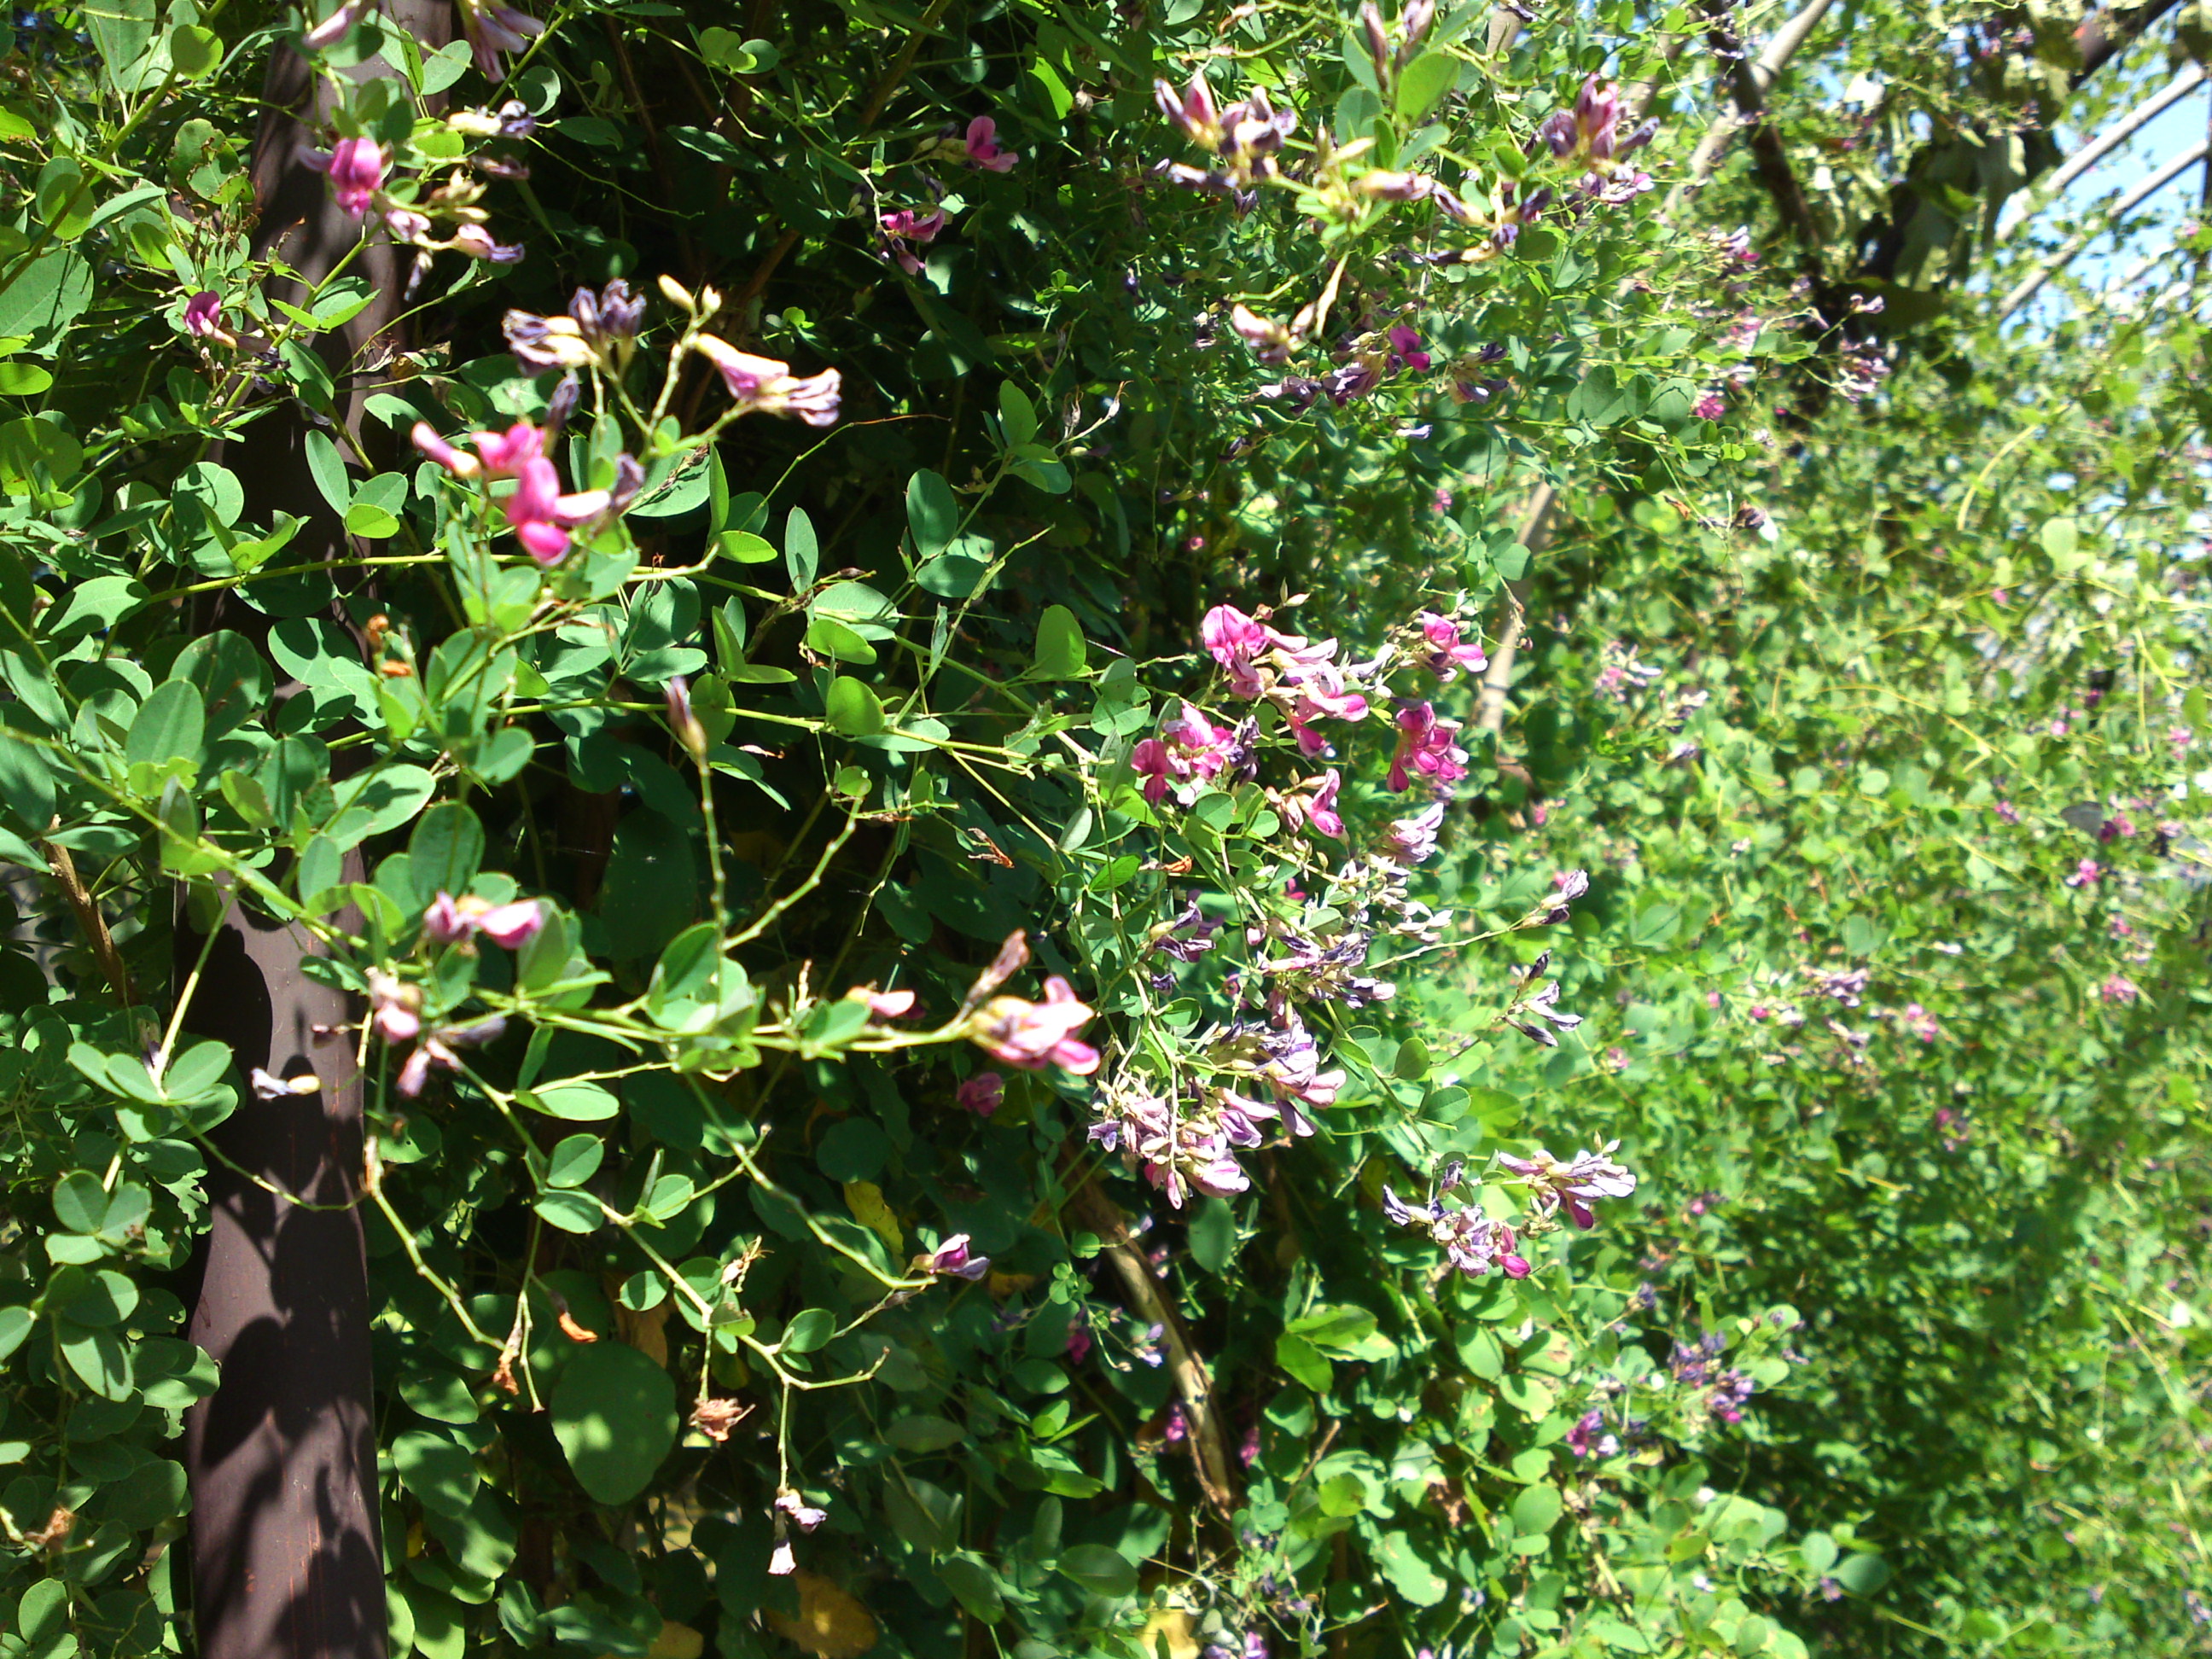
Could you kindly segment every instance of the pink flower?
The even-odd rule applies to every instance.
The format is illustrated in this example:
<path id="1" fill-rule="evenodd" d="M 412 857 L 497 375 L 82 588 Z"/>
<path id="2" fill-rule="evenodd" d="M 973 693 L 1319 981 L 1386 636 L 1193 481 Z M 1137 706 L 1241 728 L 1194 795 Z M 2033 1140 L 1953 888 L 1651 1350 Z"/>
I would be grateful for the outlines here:
<path id="1" fill-rule="evenodd" d="M 416 422 L 410 434 L 414 446 L 428 459 L 457 477 L 473 478 L 481 475 L 494 477 L 518 476 L 526 464 L 543 458 L 544 434 L 526 422 L 518 422 L 503 434 L 481 431 L 470 434 L 467 441 L 475 447 L 482 459 L 468 454 L 441 438 L 427 422 Z"/>
<path id="2" fill-rule="evenodd" d="M 1429 666 L 1442 680 L 1449 680 L 1460 670 L 1479 674 L 1487 667 L 1487 658 L 1479 643 L 1462 643 L 1461 624 L 1453 619 L 1426 611 L 1419 614 L 1419 622 L 1425 641 L 1429 648 Z"/>
<path id="3" fill-rule="evenodd" d="M 1297 789 L 1283 792 L 1277 799 L 1281 816 L 1288 826 L 1294 830 L 1309 827 L 1320 835 L 1342 840 L 1346 826 L 1335 808 L 1341 785 L 1340 773 L 1332 768 L 1317 779 L 1309 780 Z"/>
<path id="4" fill-rule="evenodd" d="M 474 929 L 503 948 L 516 949 L 528 943 L 542 930 L 544 920 L 542 906 L 535 900 L 518 900 L 501 905 L 470 908 L 481 902 L 464 901 L 464 908 L 469 908 Z"/>
<path id="5" fill-rule="evenodd" d="M 516 487 L 505 503 L 505 516 L 525 547 L 539 564 L 550 566 L 563 559 L 569 546 L 568 531 L 559 523 L 560 486 L 557 471 L 552 462 L 541 457 L 525 462 L 518 473 Z"/>
<path id="6" fill-rule="evenodd" d="M 1272 630 L 1233 606 L 1220 605 L 1209 610 L 1201 620 L 1201 639 L 1207 651 L 1221 666 L 1235 674 L 1239 662 L 1248 660 L 1267 647 L 1273 637 Z"/>
<path id="7" fill-rule="evenodd" d="M 544 456 L 544 433 L 526 422 L 519 422 L 502 435 L 480 431 L 471 437 L 481 454 L 485 470 L 492 477 L 519 476 L 526 465 Z"/>
<path id="8" fill-rule="evenodd" d="M 220 319 L 222 306 L 221 296 L 214 291 L 203 291 L 194 295 L 187 302 L 183 311 L 183 320 L 186 331 L 197 337 L 212 337 L 221 335 Z"/>
<path id="9" fill-rule="evenodd" d="M 946 1240 L 924 1260 L 921 1265 L 930 1273 L 945 1276 L 955 1276 L 971 1281 L 981 1279 L 989 1267 L 989 1258 L 971 1254 L 969 1236 L 963 1232 Z"/>
<path id="10" fill-rule="evenodd" d="M 1101 1059 L 1096 1048 L 1078 1040 L 1074 1034 L 1093 1016 L 1093 1011 L 1077 999 L 1066 980 L 1055 975 L 1045 981 L 1046 1001 L 1038 1005 L 1008 994 L 992 998 L 971 1018 L 967 1035 L 996 1060 L 1026 1070 L 1042 1070 L 1049 1063 L 1080 1076 L 1096 1070 Z"/>
<path id="11" fill-rule="evenodd" d="M 440 890 L 426 910 L 423 923 L 424 934 L 436 944 L 450 944 L 466 936 L 471 930 L 467 918 L 462 913 L 458 903 L 449 893 Z"/>
<path id="12" fill-rule="evenodd" d="M 2021 816 L 2016 807 L 2008 800 L 1999 799 L 1993 809 L 2000 818 L 2008 824 L 2018 824 L 2021 821 Z"/>
<path id="13" fill-rule="evenodd" d="M 664 687 L 664 699 L 672 731 L 695 761 L 703 761 L 709 747 L 708 734 L 694 712 L 687 683 L 682 676 L 672 677 Z"/>
<path id="14" fill-rule="evenodd" d="M 1389 362 L 1393 368 L 1405 368 L 1417 372 L 1428 370 L 1432 362 L 1431 355 L 1420 349 L 1420 337 L 1415 329 L 1407 325 L 1396 325 L 1387 331 L 1390 347 Z"/>
<path id="15" fill-rule="evenodd" d="M 2134 1002 L 2140 996 L 2140 988 L 2125 975 L 2116 973 L 2106 979 L 2100 987 L 2100 995 L 2106 1002 L 2123 1005 Z"/>
<path id="16" fill-rule="evenodd" d="M 1899 1018 L 1905 1029 L 1924 1043 L 1933 1043 L 1940 1035 L 1940 1026 L 1935 1017 L 1916 1002 L 1907 1004 L 1900 1012 Z"/>
<path id="17" fill-rule="evenodd" d="M 542 929 L 545 918 L 539 901 L 526 899 L 495 905 L 473 895 L 457 899 L 441 890 L 425 911 L 424 933 L 434 943 L 449 944 L 470 935 L 480 934 L 505 948 L 514 949 L 528 943 Z"/>
<path id="18" fill-rule="evenodd" d="M 872 1018 L 886 1019 L 901 1018 L 911 1012 L 917 1000 L 916 993 L 910 989 L 880 992 L 866 987 L 856 987 L 847 993 L 847 1000 L 862 1002 L 869 1008 Z"/>
<path id="19" fill-rule="evenodd" d="M 1698 398 L 1693 406 L 1692 414 L 1702 420 L 1717 421 L 1724 416 L 1726 410 L 1725 401 L 1718 391 L 1708 391 Z"/>
<path id="20" fill-rule="evenodd" d="M 1085 1324 L 1079 1322 L 1070 1328 L 1064 1351 L 1065 1357 L 1073 1363 L 1079 1364 L 1089 1357 L 1095 1346 L 1094 1340 Z"/>
<path id="21" fill-rule="evenodd" d="M 1146 780 L 1142 787 L 1142 793 L 1148 803 L 1157 805 L 1166 798 L 1171 787 L 1171 763 L 1166 745 L 1158 738 L 1146 738 L 1136 744 L 1132 751 L 1131 763 L 1133 769 Z"/>
<path id="22" fill-rule="evenodd" d="M 420 1033 L 422 994 L 419 988 L 409 985 L 379 969 L 371 969 L 367 975 L 371 1004 L 370 1024 L 381 1039 L 390 1044 L 410 1040 Z"/>
<path id="23" fill-rule="evenodd" d="M 787 1489 L 780 1492 L 773 1506 L 775 1512 L 787 1516 L 804 1533 L 813 1533 L 827 1518 L 826 1510 L 806 1504 L 799 1492 Z"/>
<path id="24" fill-rule="evenodd" d="M 983 1071 L 962 1082 L 956 1092 L 956 1100 L 959 1106 L 981 1116 L 988 1117 L 994 1114 L 1003 1102 L 1003 1077 L 996 1071 Z"/>
<path id="25" fill-rule="evenodd" d="M 2094 860 L 2086 859 L 2080 860 L 2074 873 L 2065 878 L 2064 884 L 2069 887 L 2086 889 L 2096 885 L 2103 873 L 2101 866 Z"/>
<path id="26" fill-rule="evenodd" d="M 935 209 L 925 216 L 912 210 L 901 210 L 879 216 L 878 227 L 886 250 L 909 275 L 921 276 L 926 267 L 914 250 L 931 243 L 946 223 L 943 211 Z"/>
<path id="27" fill-rule="evenodd" d="M 1147 801 L 1157 805 L 1176 782 L 1215 778 L 1225 769 L 1236 741 L 1232 729 L 1216 726 L 1188 702 L 1181 702 L 1178 713 L 1163 721 L 1160 738 L 1142 739 L 1132 750 L 1131 766 L 1146 780 L 1142 791 Z"/>
<path id="28" fill-rule="evenodd" d="M 1388 776 L 1388 785 L 1393 791 L 1407 789 L 1413 772 L 1442 787 L 1466 776 L 1468 755 L 1452 743 L 1451 736 L 1459 727 L 1459 722 L 1437 717 L 1430 703 L 1424 702 L 1402 707 L 1395 718 L 1401 734 Z"/>
<path id="29" fill-rule="evenodd" d="M 1580 1152 L 1564 1164 L 1540 1147 L 1526 1158 L 1499 1153 L 1497 1163 L 1522 1179 L 1529 1187 L 1531 1199 L 1540 1214 L 1548 1215 L 1563 1205 L 1575 1226 L 1586 1231 L 1595 1225 L 1594 1201 L 1601 1197 L 1625 1197 L 1633 1193 L 1637 1177 L 1609 1156 L 1620 1145 L 1616 1139 L 1595 1152 Z"/>
<path id="30" fill-rule="evenodd" d="M 503 80 L 506 70 L 505 54 L 526 51 L 530 39 L 544 32 L 544 22 L 497 0 L 460 0 L 461 21 L 479 70 L 495 82 Z"/>
<path id="31" fill-rule="evenodd" d="M 982 169 L 1002 173 L 1011 170 L 1018 161 L 1019 153 L 1003 149 L 997 142 L 995 120 L 989 116 L 979 116 L 969 124 L 966 131 L 964 146 L 968 164 Z"/>
<path id="32" fill-rule="evenodd" d="M 1440 800 L 1407 818 L 1393 821 L 1386 832 L 1380 850 L 1383 856 L 1396 863 L 1410 866 L 1422 863 L 1434 853 L 1446 809 Z"/>
<path id="33" fill-rule="evenodd" d="M 325 50 L 346 38 L 368 12 L 377 9 L 373 0 L 345 0 L 330 16 L 304 32 L 301 37 L 302 44 L 317 52 Z"/>
<path id="34" fill-rule="evenodd" d="M 499 244 L 482 224 L 466 223 L 458 227 L 447 246 L 471 258 L 496 264 L 509 264 L 520 262 L 525 253 L 523 244 Z"/>
<path id="35" fill-rule="evenodd" d="M 334 200 L 342 210 L 357 218 L 364 216 L 384 180 L 388 159 L 381 147 L 366 137 L 339 138 L 328 153 L 309 149 L 300 152 L 302 161 L 329 176 Z"/>
<path id="36" fill-rule="evenodd" d="M 714 365 L 741 412 L 790 413 L 813 427 L 826 427 L 838 420 L 841 398 L 841 374 L 834 368 L 805 378 L 791 375 L 787 363 L 743 352 L 715 337 L 702 335 L 693 346 Z"/>

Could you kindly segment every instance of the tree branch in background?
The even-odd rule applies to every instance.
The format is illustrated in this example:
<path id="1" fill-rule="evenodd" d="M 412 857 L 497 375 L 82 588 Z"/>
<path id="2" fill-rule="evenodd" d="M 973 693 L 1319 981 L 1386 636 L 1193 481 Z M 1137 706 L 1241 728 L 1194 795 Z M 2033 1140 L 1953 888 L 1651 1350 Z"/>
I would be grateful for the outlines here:
<path id="1" fill-rule="evenodd" d="M 2075 38 L 2081 53 L 2081 62 L 2072 76 L 2072 84 L 2077 88 L 2087 77 L 2130 46 L 2149 25 L 2175 9 L 2179 0 L 2147 0 L 2147 3 L 2109 9 L 2087 17 L 2077 28 Z"/>
<path id="2" fill-rule="evenodd" d="M 2003 240 L 2016 233 L 2023 222 L 2057 197 L 2080 176 L 2137 132 L 2146 124 L 2205 80 L 2203 70 L 2193 64 L 2184 68 L 2166 86 L 2113 122 L 2067 160 L 2039 187 L 2033 204 L 2018 197 L 2008 204 L 1996 230 L 1997 240 Z"/>
<path id="3" fill-rule="evenodd" d="M 1160 1328 L 1169 1369 L 1183 1403 L 1194 1465 L 1208 1499 L 1224 1517 L 1233 1513 L 1237 1505 L 1236 1492 L 1210 1370 L 1191 1346 L 1179 1311 L 1168 1303 L 1145 1255 L 1132 1240 L 1122 1214 L 1079 1167 L 1068 1172 L 1074 1182 L 1066 1205 L 1079 1224 L 1102 1239 L 1103 1251 L 1115 1269 L 1139 1320 Z"/>
<path id="4" fill-rule="evenodd" d="M 1670 217 L 1710 180 L 1735 131 L 1757 121 L 1765 110 L 1765 98 L 1781 73 L 1829 9 L 1833 0 L 1813 0 L 1778 29 L 1755 59 L 1738 62 L 1733 78 L 1735 112 L 1716 119 L 1692 153 L 1683 177 L 1668 196 L 1662 212 Z M 1790 172 L 1778 135 L 1761 122 L 1753 127 L 1753 140 L 1762 179 L 1774 196 L 1785 222 L 1803 241 L 1813 228 L 1809 209 Z"/>
<path id="5" fill-rule="evenodd" d="M 45 842 L 40 845 L 56 883 L 72 913 L 119 1006 L 129 1008 L 134 1001 L 129 975 L 97 902 L 77 874 L 68 850 L 57 843 Z"/>
<path id="6" fill-rule="evenodd" d="M 2117 202 L 2095 228 L 2079 234 L 2004 296 L 1996 308 L 1994 319 L 2001 324 L 2023 307 L 2053 276 L 2125 216 L 2205 157 L 2212 143 L 2203 139 L 2172 160 Z"/>

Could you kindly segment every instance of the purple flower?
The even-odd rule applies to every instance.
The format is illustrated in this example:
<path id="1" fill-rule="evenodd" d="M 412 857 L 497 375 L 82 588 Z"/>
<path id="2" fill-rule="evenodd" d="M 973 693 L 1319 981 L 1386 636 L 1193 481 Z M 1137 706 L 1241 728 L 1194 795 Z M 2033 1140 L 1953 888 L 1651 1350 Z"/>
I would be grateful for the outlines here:
<path id="1" fill-rule="evenodd" d="M 922 275 L 925 266 L 914 249 L 928 245 L 944 228 L 946 221 L 942 210 L 933 210 L 925 216 L 912 210 L 902 210 L 879 216 L 878 227 L 886 252 L 911 276 Z"/>
<path id="2" fill-rule="evenodd" d="M 841 404 L 841 373 L 834 368 L 809 377 L 793 377 L 787 363 L 745 353 L 712 335 L 701 335 L 692 346 L 715 368 L 740 411 L 795 415 L 809 426 L 825 427 L 838 420 Z"/>
<path id="3" fill-rule="evenodd" d="M 1498 1155 L 1498 1164 L 1521 1177 L 1528 1186 L 1540 1213 L 1547 1215 L 1564 1204 L 1574 1225 L 1585 1231 L 1595 1225 L 1594 1201 L 1600 1197 L 1624 1197 L 1634 1192 L 1637 1177 L 1609 1156 L 1620 1144 L 1614 1139 L 1595 1152 L 1582 1152 L 1563 1164 L 1540 1147 L 1526 1159 L 1503 1153 Z"/>
<path id="4" fill-rule="evenodd" d="M 334 200 L 342 210 L 358 219 L 366 213 L 384 180 L 388 159 L 381 147 L 366 137 L 338 138 L 329 152 L 303 149 L 299 156 L 308 166 L 328 175 Z"/>
<path id="5" fill-rule="evenodd" d="M 221 328 L 222 299 L 217 293 L 210 290 L 196 293 L 185 305 L 182 321 L 187 331 L 196 337 L 229 339 Z"/>
<path id="6" fill-rule="evenodd" d="M 1067 981 L 1055 975 L 1045 981 L 1046 1001 L 1036 1005 L 1015 996 L 995 996 L 974 1012 L 968 1024 L 969 1038 L 1000 1062 L 1028 1070 L 1041 1070 L 1050 1063 L 1081 1076 L 1097 1070 L 1101 1057 L 1094 1048 L 1073 1036 L 1093 1015 L 1092 1010 L 1077 999 Z"/>
<path id="7" fill-rule="evenodd" d="M 531 39 L 544 31 L 544 23 L 499 0 L 459 0 L 461 21 L 479 70 L 495 83 L 503 80 L 506 71 L 505 55 L 526 51 Z"/>
<path id="8" fill-rule="evenodd" d="M 980 1279 L 990 1267 L 989 1258 L 971 1254 L 969 1236 L 963 1232 L 945 1241 L 921 1261 L 926 1270 L 935 1274 L 957 1277 L 970 1281 Z"/>
<path id="9" fill-rule="evenodd" d="M 1420 336 L 1412 326 L 1398 324 L 1388 331 L 1390 350 L 1389 364 L 1393 369 L 1405 368 L 1417 372 L 1428 370 L 1431 363 L 1431 355 L 1420 349 Z"/>
<path id="10" fill-rule="evenodd" d="M 2097 885 L 2103 872 L 2102 867 L 2095 860 L 2086 858 L 2080 860 L 2074 873 L 2065 878 L 2064 884 L 2067 887 L 2087 889 Z"/>
<path id="11" fill-rule="evenodd" d="M 983 1071 L 963 1081 L 956 1091 L 956 1101 L 960 1107 L 985 1118 L 993 1115 L 1003 1102 L 1003 1077 L 996 1071 Z"/>
<path id="12" fill-rule="evenodd" d="M 696 762 L 703 760 L 709 746 L 708 735 L 693 710 L 687 683 L 681 675 L 670 678 L 663 690 L 669 724 L 677 738 Z"/>
<path id="13" fill-rule="evenodd" d="M 2136 1001 L 2141 994 L 2140 988 L 2124 975 L 2114 973 L 2100 986 L 2100 995 L 2106 1002 L 2124 1006 Z"/>
<path id="14" fill-rule="evenodd" d="M 1427 651 L 1427 665 L 1443 680 L 1450 680 L 1460 670 L 1477 674 L 1487 668 L 1487 657 L 1478 642 L 1462 642 L 1462 623 L 1436 612 L 1423 611 L 1417 619 Z"/>
<path id="15" fill-rule="evenodd" d="M 1409 787 L 1412 773 L 1418 773 L 1439 786 L 1448 785 L 1467 775 L 1467 753 L 1452 743 L 1452 734 L 1459 729 L 1458 721 L 1439 718 L 1426 701 L 1401 706 L 1395 718 L 1401 733 L 1388 776 L 1388 787 L 1397 792 Z"/>
<path id="16" fill-rule="evenodd" d="M 1565 1443 L 1574 1455 L 1578 1458 L 1589 1455 L 1593 1449 L 1593 1437 L 1597 1435 L 1604 1426 L 1601 1412 L 1592 1410 L 1584 1414 L 1572 1425 L 1565 1437 Z"/>
<path id="17" fill-rule="evenodd" d="M 1700 397 L 1693 406 L 1692 413 L 1697 418 L 1711 421 L 1722 419 L 1727 410 L 1724 399 L 1719 390 L 1708 390 Z"/>
<path id="18" fill-rule="evenodd" d="M 989 116 L 979 116 L 969 124 L 964 138 L 964 148 L 967 162 L 972 167 L 1002 173 L 1012 169 L 1020 153 L 1003 149 L 997 142 L 995 120 Z"/>
<path id="19" fill-rule="evenodd" d="M 1281 792 L 1275 797 L 1280 815 L 1288 827 L 1295 830 L 1310 827 L 1315 833 L 1340 840 L 1345 836 L 1345 825 L 1335 807 L 1341 784 L 1340 773 L 1332 769 L 1317 779 L 1310 779 L 1295 789 Z"/>

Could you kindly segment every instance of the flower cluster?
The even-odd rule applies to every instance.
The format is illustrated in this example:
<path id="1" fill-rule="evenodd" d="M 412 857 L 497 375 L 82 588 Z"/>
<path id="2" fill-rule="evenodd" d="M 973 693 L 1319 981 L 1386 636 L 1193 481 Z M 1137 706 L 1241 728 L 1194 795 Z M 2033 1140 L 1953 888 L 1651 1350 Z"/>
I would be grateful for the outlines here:
<path id="1" fill-rule="evenodd" d="M 423 988 L 382 969 L 371 967 L 365 975 L 369 1000 L 368 1030 L 387 1045 L 416 1043 L 401 1066 L 394 1085 L 404 1097 L 419 1097 L 433 1069 L 455 1071 L 460 1068 L 459 1050 L 487 1044 L 503 1034 L 506 1020 L 499 1015 L 462 1024 L 444 1024 L 425 1032 Z M 545 915 L 538 900 L 518 900 L 495 904 L 472 894 L 458 898 L 441 890 L 426 911 L 422 926 L 423 942 L 434 947 L 456 946 L 469 952 L 479 935 L 508 949 L 520 949 L 542 930 Z"/>
<path id="2" fill-rule="evenodd" d="M 1587 78 L 1571 110 L 1556 111 L 1540 125 L 1537 137 L 1557 160 L 1586 167 L 1577 187 L 1586 198 L 1601 204 L 1622 204 L 1655 188 L 1650 175 L 1627 165 L 1625 159 L 1650 143 L 1659 129 L 1656 119 L 1649 120 L 1624 137 L 1618 131 L 1621 112 L 1619 89 L 1594 74 Z"/>
<path id="3" fill-rule="evenodd" d="M 1480 1278 L 1495 1268 L 1511 1279 L 1527 1278 L 1531 1266 L 1518 1252 L 1518 1238 L 1514 1226 L 1490 1217 L 1475 1202 L 1448 1206 L 1443 1196 L 1462 1183 L 1463 1167 L 1456 1162 L 1448 1166 L 1427 1204 L 1417 1206 L 1407 1204 L 1387 1185 L 1382 1191 L 1384 1216 L 1396 1225 L 1421 1228 L 1443 1249 L 1451 1267 L 1469 1277 Z"/>
<path id="4" fill-rule="evenodd" d="M 503 434 L 481 430 L 466 437 L 477 452 L 473 455 L 443 439 L 426 422 L 417 422 L 411 434 L 415 447 L 454 477 L 465 479 L 513 479 L 515 484 L 502 503 L 504 516 L 518 539 L 538 563 L 549 568 L 562 562 L 569 552 L 573 532 L 592 532 L 620 514 L 635 495 L 643 481 L 642 471 L 627 455 L 618 461 L 617 488 L 563 494 L 555 463 L 544 454 L 546 433 L 526 422 L 519 422 Z"/>
<path id="5" fill-rule="evenodd" d="M 1285 634 L 1230 605 L 1218 605 L 1206 612 L 1201 622 L 1201 638 L 1209 654 L 1225 671 L 1231 694 L 1246 700 L 1267 700 L 1280 711 L 1304 755 L 1325 754 L 1329 747 L 1311 723 L 1325 716 L 1356 722 L 1366 717 L 1370 706 L 1365 696 L 1354 688 L 1361 677 L 1358 670 L 1337 663 L 1338 641 L 1315 641 Z"/>
<path id="6" fill-rule="evenodd" d="M 1244 100 L 1220 108 L 1202 75 L 1195 75 L 1180 94 L 1165 80 L 1155 81 L 1155 99 L 1161 111 L 1194 145 L 1215 157 L 1218 165 L 1206 170 L 1163 161 L 1152 169 L 1153 176 L 1185 186 L 1237 196 L 1249 207 L 1255 185 L 1279 176 L 1277 158 L 1297 124 L 1294 112 L 1274 110 L 1264 88 L 1255 86 Z"/>

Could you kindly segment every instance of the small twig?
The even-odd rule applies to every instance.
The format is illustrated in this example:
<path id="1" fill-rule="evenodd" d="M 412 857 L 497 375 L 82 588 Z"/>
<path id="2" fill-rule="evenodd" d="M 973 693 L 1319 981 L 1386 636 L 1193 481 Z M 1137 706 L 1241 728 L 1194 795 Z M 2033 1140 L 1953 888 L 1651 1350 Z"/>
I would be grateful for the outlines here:
<path id="1" fill-rule="evenodd" d="M 1160 1328 L 1170 1374 L 1181 1395 L 1190 1429 L 1189 1444 L 1199 1481 L 1209 1501 L 1225 1516 L 1233 1513 L 1237 1502 L 1210 1371 L 1191 1346 L 1179 1312 L 1167 1301 L 1146 1258 L 1131 1239 L 1124 1218 L 1092 1182 L 1078 1173 L 1066 1205 L 1077 1220 L 1102 1240 L 1103 1252 L 1115 1267 L 1139 1319 Z"/>
<path id="2" fill-rule="evenodd" d="M 1474 728 L 1478 734 L 1495 735 L 1501 730 L 1517 650 L 1525 633 L 1528 583 L 1526 576 L 1507 583 L 1507 610 L 1480 690 Z M 1532 556 L 1547 544 L 1557 489 L 1547 483 L 1533 492 L 1516 538 Z"/>
<path id="3" fill-rule="evenodd" d="M 80 878 L 67 849 L 55 842 L 44 842 L 40 843 L 56 882 L 91 948 L 106 981 L 122 1006 L 133 1006 L 134 997 L 127 970 L 97 902 Z"/>

